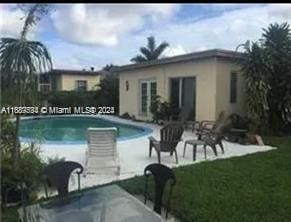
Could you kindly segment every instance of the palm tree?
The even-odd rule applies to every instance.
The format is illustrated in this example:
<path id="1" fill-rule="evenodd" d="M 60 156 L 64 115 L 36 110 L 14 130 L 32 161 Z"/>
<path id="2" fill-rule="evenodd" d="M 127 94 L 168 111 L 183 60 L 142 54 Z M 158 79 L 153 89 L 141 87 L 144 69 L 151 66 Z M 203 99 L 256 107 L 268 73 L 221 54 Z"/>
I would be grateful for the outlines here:
<path id="1" fill-rule="evenodd" d="M 138 55 L 131 59 L 132 62 L 139 63 L 153 60 L 157 60 L 161 55 L 164 51 L 169 45 L 167 42 L 163 42 L 158 46 L 156 48 L 156 42 L 154 37 L 152 36 L 151 36 L 147 38 L 148 44 L 147 42 L 147 47 L 141 47 L 140 49 L 141 55 Z"/>
<path id="2" fill-rule="evenodd" d="M 37 74 L 48 71 L 52 69 L 52 61 L 49 53 L 45 46 L 41 42 L 35 41 L 28 41 L 26 37 L 30 27 L 36 24 L 36 22 L 41 18 L 38 16 L 48 12 L 48 6 L 45 4 L 34 4 L 26 6 L 27 13 L 19 39 L 11 38 L 1 38 L 0 45 L 0 67 L 2 87 L 2 91 L 5 91 L 7 95 L 15 96 L 14 100 L 11 98 L 7 105 L 11 105 L 22 106 L 27 105 L 27 101 L 31 98 L 24 98 L 27 96 L 32 96 L 37 88 Z M 20 144 L 18 138 L 20 116 L 16 114 L 16 128 L 14 148 L 12 155 L 16 161 L 19 153 Z"/>

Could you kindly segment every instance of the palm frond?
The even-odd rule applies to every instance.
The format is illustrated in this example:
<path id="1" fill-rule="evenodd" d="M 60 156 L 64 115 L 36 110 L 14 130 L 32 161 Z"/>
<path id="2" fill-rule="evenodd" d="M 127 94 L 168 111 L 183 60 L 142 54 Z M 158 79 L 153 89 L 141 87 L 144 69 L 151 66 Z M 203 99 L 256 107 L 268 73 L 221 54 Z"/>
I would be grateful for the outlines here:
<path id="1" fill-rule="evenodd" d="M 159 59 L 159 58 L 163 52 L 169 45 L 167 42 L 162 42 L 157 48 L 156 45 L 155 38 L 152 36 L 151 36 L 147 38 L 147 47 L 141 47 L 140 49 L 141 55 L 137 55 L 137 56 L 131 59 L 131 61 L 138 63 L 148 61 Z"/>
<path id="2" fill-rule="evenodd" d="M 138 63 L 146 62 L 147 60 L 147 59 L 140 55 L 138 55 L 134 57 L 130 60 L 133 62 Z"/>
<path id="3" fill-rule="evenodd" d="M 147 38 L 148 44 L 147 42 L 147 46 L 150 52 L 153 53 L 156 47 L 155 38 L 152 36 L 151 36 Z"/>
<path id="4" fill-rule="evenodd" d="M 141 47 L 140 50 L 140 51 L 144 56 L 142 57 L 145 57 L 148 61 L 151 60 L 156 59 L 153 57 L 153 53 L 150 51 L 149 50 L 149 49 L 145 47 Z"/>
<path id="5" fill-rule="evenodd" d="M 154 53 L 154 57 L 157 59 L 159 58 L 167 47 L 169 47 L 169 44 L 167 42 L 163 42 L 155 49 Z"/>

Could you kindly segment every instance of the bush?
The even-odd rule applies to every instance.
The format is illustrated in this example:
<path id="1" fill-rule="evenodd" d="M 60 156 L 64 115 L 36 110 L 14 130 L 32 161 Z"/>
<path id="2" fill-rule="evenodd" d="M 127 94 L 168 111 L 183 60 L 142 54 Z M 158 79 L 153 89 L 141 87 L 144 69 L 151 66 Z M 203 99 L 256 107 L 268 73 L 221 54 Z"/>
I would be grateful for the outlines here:
<path id="1" fill-rule="evenodd" d="M 63 107 L 78 106 L 97 106 L 98 102 L 96 98 L 96 92 L 92 91 L 85 92 L 73 91 L 53 91 L 49 92 L 43 92 L 41 93 L 41 97 L 42 101 L 47 101 L 49 106 Z"/>
<path id="2" fill-rule="evenodd" d="M 38 149 L 32 144 L 28 146 L 21 149 L 20 153 L 19 158 L 15 161 L 12 154 L 14 152 L 13 133 L 15 133 L 15 128 L 14 123 L 10 122 L 8 118 L 2 117 L 1 122 L 2 129 L 1 138 L 1 172 L 2 176 L 1 187 L 1 198 L 5 204 L 7 198 L 7 203 L 17 202 L 21 200 L 21 188 L 25 186 L 25 191 L 26 197 L 30 198 L 34 198 L 37 190 L 41 182 L 41 175 L 43 168 L 43 163 L 40 159 Z"/>
<path id="3" fill-rule="evenodd" d="M 131 119 L 132 118 L 128 112 L 125 112 L 127 113 L 123 113 L 123 114 L 119 116 L 122 118 L 127 119 Z"/>
<path id="4" fill-rule="evenodd" d="M 170 105 L 167 101 L 161 102 L 161 97 L 157 95 L 158 96 L 154 97 L 152 104 L 150 108 L 150 110 L 153 115 L 153 122 L 159 123 L 159 120 L 169 120 L 169 119 L 171 115 L 171 110 Z"/>
<path id="5" fill-rule="evenodd" d="M 7 202 L 15 202 L 20 201 L 20 194 L 21 186 L 24 185 L 26 190 L 26 194 L 28 197 L 33 199 L 39 186 L 41 183 L 41 175 L 43 168 L 43 163 L 40 158 L 38 154 L 38 150 L 32 145 L 25 148 L 20 152 L 20 157 L 16 164 L 14 164 L 10 154 L 3 152 L 1 157 L 2 165 L 1 171 L 2 175 L 2 190 L 1 194 L 4 203 L 6 199 L 5 195 L 7 195 Z"/>

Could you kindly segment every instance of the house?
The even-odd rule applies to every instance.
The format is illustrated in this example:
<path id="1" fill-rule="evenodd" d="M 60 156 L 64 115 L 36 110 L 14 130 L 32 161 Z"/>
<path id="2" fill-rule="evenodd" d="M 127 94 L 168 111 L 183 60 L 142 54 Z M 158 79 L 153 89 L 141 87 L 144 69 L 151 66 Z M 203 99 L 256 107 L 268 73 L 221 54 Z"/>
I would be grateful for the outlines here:
<path id="1" fill-rule="evenodd" d="M 179 108 L 186 106 L 193 111 L 192 112 L 189 119 L 202 120 L 215 120 L 223 110 L 227 114 L 235 112 L 243 115 L 243 80 L 238 62 L 242 57 L 242 53 L 227 50 L 213 49 L 214 50 L 201 51 L 157 60 L 138 64 L 131 64 L 117 67 L 115 70 L 119 75 L 120 97 L 120 114 L 127 113 L 134 115 L 137 119 L 146 120 L 151 120 L 150 106 L 155 95 L 159 95 L 163 100 L 171 103 L 172 107 Z"/>
<path id="2" fill-rule="evenodd" d="M 93 90 L 95 89 L 97 84 L 99 84 L 101 76 L 101 71 L 94 71 L 94 69 L 89 70 L 91 71 L 81 70 L 72 70 L 58 69 L 54 69 L 49 72 L 44 74 L 40 74 L 39 85 L 39 90 L 42 91 L 70 91 L 74 90 L 81 91 L 88 91 Z"/>

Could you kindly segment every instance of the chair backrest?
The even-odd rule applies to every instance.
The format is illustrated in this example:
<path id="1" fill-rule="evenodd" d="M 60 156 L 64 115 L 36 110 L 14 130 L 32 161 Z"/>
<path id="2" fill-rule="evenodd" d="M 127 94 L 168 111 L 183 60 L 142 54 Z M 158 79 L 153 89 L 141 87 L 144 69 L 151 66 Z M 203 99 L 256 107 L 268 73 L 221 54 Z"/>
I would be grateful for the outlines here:
<path id="1" fill-rule="evenodd" d="M 155 192 L 154 205 L 154 209 L 157 213 L 161 213 L 162 202 L 164 190 L 167 183 L 168 181 L 170 186 L 169 194 L 167 202 L 167 212 L 170 205 L 171 196 L 173 187 L 176 183 L 176 178 L 174 173 L 173 170 L 166 166 L 161 164 L 158 164 L 154 163 L 156 164 L 151 164 L 146 167 L 144 171 L 144 176 L 146 177 L 145 190 L 145 194 L 144 192 L 145 198 L 145 204 L 148 196 L 148 179 L 150 175 L 153 175 L 155 184 Z"/>
<path id="2" fill-rule="evenodd" d="M 211 130 L 215 128 L 216 126 L 216 121 L 207 120 L 203 120 L 202 122 L 201 120 L 201 125 L 200 125 L 202 129 L 207 129 Z"/>
<path id="3" fill-rule="evenodd" d="M 71 174 L 74 170 L 79 169 L 77 172 L 78 176 L 79 189 L 80 187 L 79 175 L 83 172 L 83 166 L 80 164 L 76 162 L 70 161 L 60 161 L 62 162 L 57 162 L 49 165 L 44 169 L 43 173 L 46 196 L 48 197 L 47 190 L 47 186 L 45 185 L 48 185 L 57 189 L 58 193 L 58 195 L 63 196 L 67 195 L 68 193 L 68 189 L 69 179 Z"/>
<path id="4" fill-rule="evenodd" d="M 164 151 L 176 149 L 175 148 L 181 139 L 184 129 L 182 125 L 183 124 L 172 123 L 167 125 L 160 130 L 160 137 L 161 151 L 166 150 Z"/>
<path id="5" fill-rule="evenodd" d="M 102 159 L 103 158 L 115 158 L 117 155 L 116 142 L 117 132 L 117 128 L 111 127 L 109 128 L 88 128 L 88 156 Z"/>

